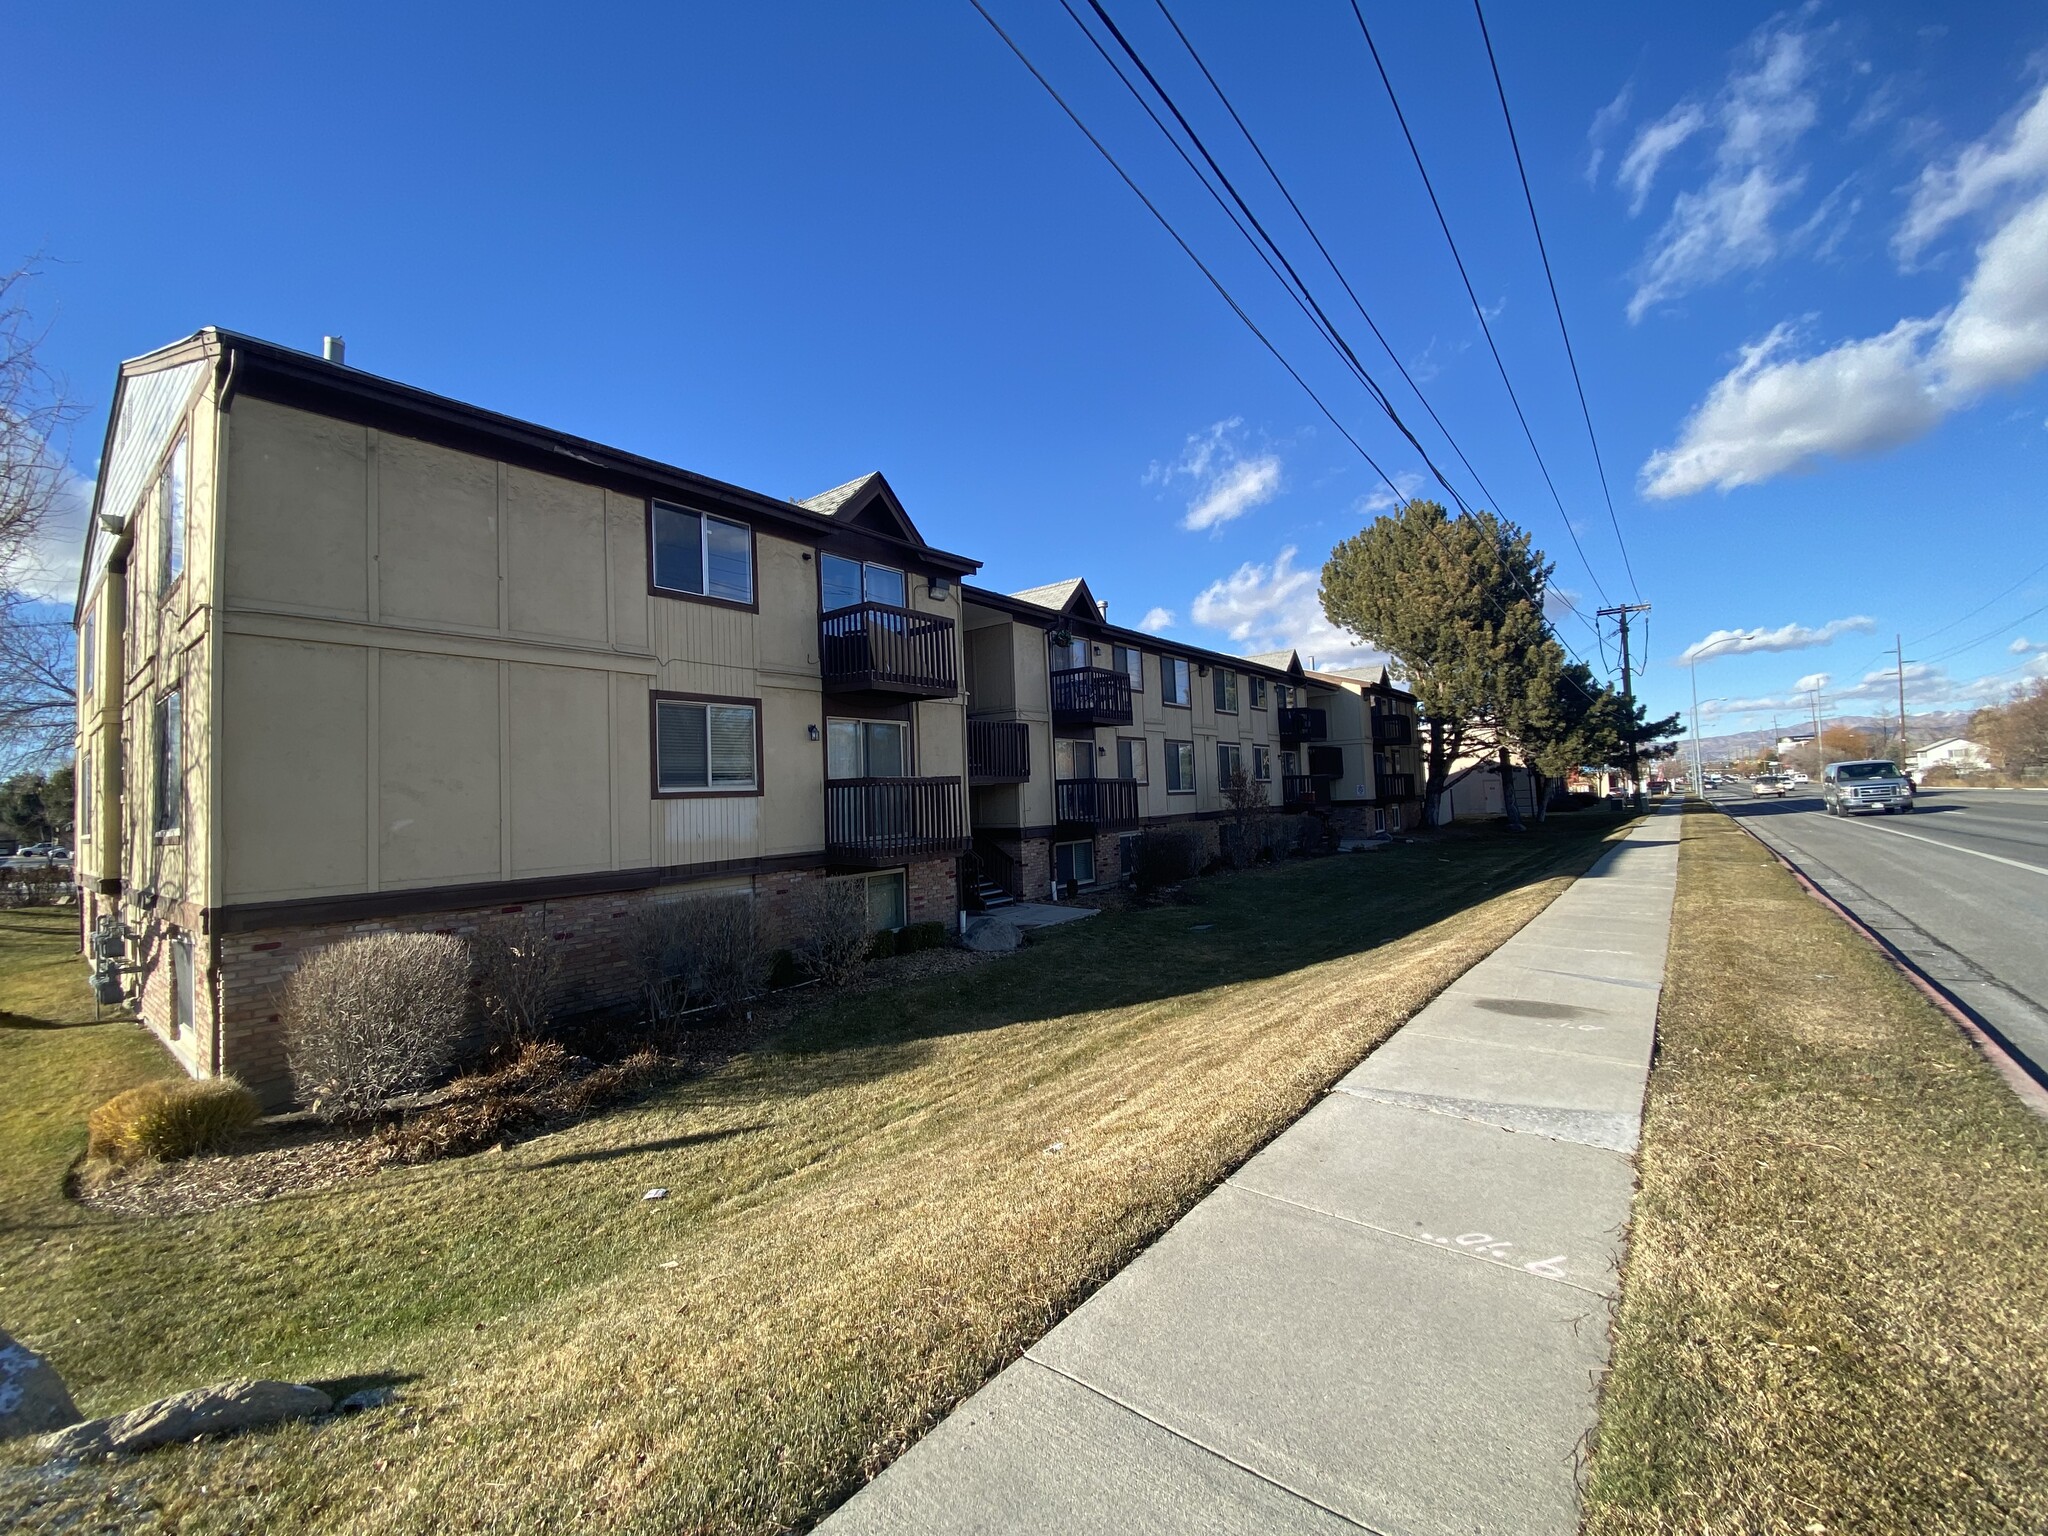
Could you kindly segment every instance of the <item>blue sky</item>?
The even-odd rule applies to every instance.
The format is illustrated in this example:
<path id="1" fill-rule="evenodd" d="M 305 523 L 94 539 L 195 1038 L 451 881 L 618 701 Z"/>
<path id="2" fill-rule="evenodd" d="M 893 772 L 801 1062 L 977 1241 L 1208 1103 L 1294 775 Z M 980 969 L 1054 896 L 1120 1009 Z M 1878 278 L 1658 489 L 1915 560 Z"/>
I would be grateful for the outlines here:
<path id="1" fill-rule="evenodd" d="M 89 481 L 115 363 L 212 322 L 310 348 L 339 331 L 355 365 L 771 492 L 802 496 L 880 467 L 933 542 L 983 558 L 985 582 L 1007 590 L 1084 574 L 1118 619 L 1234 650 L 1296 644 L 1328 665 L 1350 653 L 1314 602 L 1318 566 L 1389 494 L 965 0 L 880 6 L 604 7 L 45 7 L 5 23 L 17 141 L 0 198 L 0 256 L 40 254 L 49 354 L 89 409 L 72 455 Z M 1832 712 L 1886 707 L 1891 637 L 1904 634 L 1912 707 L 1960 706 L 2048 670 L 2048 478 L 2048 15 L 2037 6 L 1495 7 L 1488 15 L 1636 579 L 1632 588 L 1601 496 L 1472 12 L 1457 5 L 1364 7 L 1560 496 L 1559 511 L 1521 434 L 1346 0 L 1255 7 L 1177 0 L 1179 20 L 1504 513 L 1532 530 L 1580 608 L 1640 594 L 1652 603 L 1642 694 L 1659 711 L 1687 705 L 1686 649 L 1715 641 L 1698 672 L 1710 730 L 1797 716 L 1814 685 Z M 1373 409 L 1054 0 L 985 2 L 1400 488 L 1430 494 L 1420 459 Z M 1108 5 L 1461 490 L 1471 484 L 1284 209 L 1151 0 Z M 1600 668 L 1613 654 L 1562 610 L 1560 636 Z"/>

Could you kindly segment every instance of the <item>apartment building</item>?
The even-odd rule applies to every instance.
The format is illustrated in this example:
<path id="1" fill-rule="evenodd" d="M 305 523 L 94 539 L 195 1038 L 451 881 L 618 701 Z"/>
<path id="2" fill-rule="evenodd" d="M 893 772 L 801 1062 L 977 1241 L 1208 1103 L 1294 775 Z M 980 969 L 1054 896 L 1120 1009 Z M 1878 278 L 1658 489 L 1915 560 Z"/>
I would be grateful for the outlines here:
<path id="1" fill-rule="evenodd" d="M 544 906 L 587 1002 L 630 994 L 621 933 L 635 903 L 704 891 L 750 892 L 775 922 L 805 879 L 860 879 L 878 927 L 956 916 L 958 856 L 968 847 L 964 704 L 959 685 L 960 581 L 977 563 L 928 546 L 883 477 L 872 474 L 801 503 L 769 497 L 225 331 L 208 330 L 121 368 L 80 582 L 78 864 L 89 934 L 101 928 L 144 1017 L 195 1074 L 234 1072 L 274 1099 L 287 1091 L 275 992 L 305 950 L 347 934 L 393 928 L 469 931 L 503 913 Z"/>
<path id="2" fill-rule="evenodd" d="M 208 329 L 121 367 L 80 579 L 77 861 L 89 945 L 109 995 L 125 997 L 195 1075 L 235 1073 L 275 1102 L 289 1095 L 277 993 L 306 952 L 351 934 L 398 930 L 470 933 L 506 915 L 543 911 L 584 1005 L 632 997 L 626 935 L 640 905 L 698 893 L 745 893 L 782 930 L 806 881 L 859 881 L 877 929 L 958 916 L 965 867 L 1022 896 L 1117 879 L 1143 826 L 1188 824 L 1213 847 L 1239 767 L 1274 808 L 1318 811 L 1357 831 L 1402 814 L 1416 780 L 1397 755 L 1413 740 L 1413 699 L 1378 678 L 1305 673 L 1294 655 L 1244 659 L 1116 627 L 1080 579 L 1009 596 L 961 585 L 978 562 L 930 545 L 880 473 L 797 502 L 765 495 L 231 332 Z"/>

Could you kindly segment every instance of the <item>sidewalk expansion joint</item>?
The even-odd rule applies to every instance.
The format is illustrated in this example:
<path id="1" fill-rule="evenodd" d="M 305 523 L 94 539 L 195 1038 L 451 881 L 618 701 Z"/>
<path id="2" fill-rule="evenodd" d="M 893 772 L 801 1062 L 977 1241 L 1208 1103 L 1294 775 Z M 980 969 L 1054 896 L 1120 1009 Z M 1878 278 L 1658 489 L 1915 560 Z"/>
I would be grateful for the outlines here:
<path id="1" fill-rule="evenodd" d="M 1571 1051 L 1505 1039 L 1477 1042 L 1464 1035 L 1439 1033 L 1427 1027 L 1419 1016 L 1398 1033 L 1412 1033 L 1418 1037 L 1466 1045 L 1483 1044 L 1582 1062 L 1591 1061 L 1622 1068 L 1636 1069 L 1635 1063 L 1583 1052 Z M 1608 1032 L 1607 1027 L 1602 1025 L 1601 1032 Z"/>
<path id="2" fill-rule="evenodd" d="M 1371 1536 L 1391 1536 L 1343 1512 L 1186 1433 L 1112 1393 L 1080 1377 L 1038 1358 L 1027 1351 L 1024 1358 L 1036 1366 L 1064 1379 L 1119 1409 L 1151 1425 L 1176 1440 L 1192 1447 L 1295 1499 Z"/>
<path id="3" fill-rule="evenodd" d="M 1525 1275 L 1548 1284 L 1558 1284 L 1607 1301 L 1613 1300 L 1611 1294 L 1564 1276 L 1546 1275 L 1530 1267 L 1487 1256 L 1471 1249 L 1435 1242 L 1341 1213 L 1242 1184 L 1234 1176 L 1225 1181 L 1228 1186 L 1248 1194 L 1435 1252 L 1464 1257 L 1492 1268 Z"/>

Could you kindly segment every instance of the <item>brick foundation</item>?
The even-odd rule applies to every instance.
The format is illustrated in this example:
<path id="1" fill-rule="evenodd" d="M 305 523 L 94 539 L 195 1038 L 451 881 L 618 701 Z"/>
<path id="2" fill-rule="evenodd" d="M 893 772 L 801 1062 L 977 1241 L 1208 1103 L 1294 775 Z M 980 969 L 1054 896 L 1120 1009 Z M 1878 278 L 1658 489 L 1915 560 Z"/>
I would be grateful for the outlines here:
<path id="1" fill-rule="evenodd" d="M 195 1004 L 192 1028 L 174 1028 L 169 942 L 185 932 L 171 923 L 130 912 L 128 922 L 146 935 L 130 952 L 143 963 L 139 1015 L 196 1077 L 219 1071 L 239 1077 L 273 1108 L 290 1102 L 292 1093 L 279 1010 L 282 987 L 307 953 L 347 938 L 376 933 L 439 932 L 471 937 L 500 918 L 536 911 L 545 913 L 550 934 L 564 949 L 562 1012 L 569 1013 L 636 1002 L 640 985 L 627 958 L 628 921 L 642 905 L 688 895 L 752 894 L 774 947 L 789 942 L 797 891 L 831 872 L 821 868 L 534 903 L 466 907 L 412 916 L 279 927 L 219 935 L 217 953 L 210 957 L 204 936 L 194 936 Z M 957 926 L 958 883 L 953 859 L 914 862 L 906 868 L 907 920 Z"/>

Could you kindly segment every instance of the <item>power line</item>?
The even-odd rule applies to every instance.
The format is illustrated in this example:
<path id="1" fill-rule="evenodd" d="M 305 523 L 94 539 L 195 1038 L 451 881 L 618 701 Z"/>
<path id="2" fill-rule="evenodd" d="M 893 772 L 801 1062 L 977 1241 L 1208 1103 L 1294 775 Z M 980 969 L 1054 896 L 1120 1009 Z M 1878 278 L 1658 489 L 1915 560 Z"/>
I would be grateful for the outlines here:
<path id="1" fill-rule="evenodd" d="M 1245 325 L 1397 498 L 1405 494 L 1282 353 L 1166 217 L 1021 48 L 988 11 L 981 0 L 969 0 L 978 13 L 1138 199 Z M 1517 570 L 1541 624 L 1546 620 L 1540 599 Z M 1394 415 L 1382 392 L 1375 394 L 1383 409 Z M 1557 642 L 1576 660 L 1583 662 L 1561 639 Z M 1595 695 L 1574 681 L 1590 702 Z M 1444 481 L 1447 490 L 1456 498 L 1456 492 Z"/>
<path id="2" fill-rule="evenodd" d="M 1474 311 L 1513 408 L 1569 536 L 1603 603 L 1607 600 L 1604 589 L 1590 563 L 1541 454 L 1510 379 L 1481 304 L 1413 136 L 1357 0 L 1349 1 L 1420 175 Z"/>
<path id="3" fill-rule="evenodd" d="M 1221 103 L 1347 295 L 1402 378 L 1463 465 L 1486 502 L 1497 509 L 1499 503 L 1378 326 L 1343 271 L 1215 77 L 1163 0 L 1154 1 Z"/>
<path id="4" fill-rule="evenodd" d="M 1640 600 L 1640 593 L 1612 498 L 1580 373 L 1541 230 L 1527 173 L 1480 0 L 1474 0 L 1475 10 L 1534 233 L 1588 435 L 1606 505 L 1632 589 Z"/>
<path id="5" fill-rule="evenodd" d="M 1990 608 L 2048 568 L 2048 562 L 2044 562 L 1993 597 L 1959 618 L 1937 629 L 1916 638 L 1916 646 L 1947 632 Z"/>
<path id="6" fill-rule="evenodd" d="M 1175 101 L 1098 0 L 1088 0 L 1088 4 L 1123 52 L 1167 109 L 1243 216 L 1243 221 L 1232 215 L 1232 222 L 1243 236 L 1258 249 L 1261 241 L 1272 253 L 1269 259 L 1264 248 L 1259 250 L 1261 258 L 1311 320 L 1318 332 L 1337 352 L 1340 359 L 1369 392 L 1382 411 L 1421 457 L 1432 474 L 1461 510 L 1469 514 L 1471 508 L 1424 448 L 1395 408 L 1384 390 L 1372 376 L 1316 299 L 1313 292 L 1230 179 Z M 1094 35 L 1082 22 L 1069 0 L 1061 0 L 1063 7 L 1145 110 L 1153 122 L 1174 146 L 1177 152 L 1228 215 L 1230 210 L 1171 133 Z M 1162 3 L 1162 11 L 1229 112 L 1303 225 L 1324 255 L 1326 261 L 1330 261 L 1329 254 L 1236 112 Z M 1394 361 L 1431 416 L 1462 460 L 1465 456 L 1400 363 L 1396 356 Z M 1559 596 L 1567 608 L 1597 635 L 1599 630 L 1577 608 L 1570 598 L 1560 591 Z M 1385 347 L 1385 339 L 1357 299 L 1356 294 L 1352 293 L 1353 300 Z M 1474 471 L 1474 480 L 1489 501 L 1494 500 Z M 1274 268 L 1275 259 L 1287 275 L 1283 279 Z M 1247 221 L 1257 233 L 1257 240 L 1244 228 Z M 1532 601 L 1537 601 L 1537 594 L 1524 584 Z M 1344 283 L 1342 275 L 1331 260 L 1332 269 Z M 1398 487 L 1392 487 L 1397 497 L 1402 495 Z M 1471 470 L 1470 460 L 1465 460 L 1467 469 Z M 1352 292 L 1345 282 L 1346 292 Z"/>

